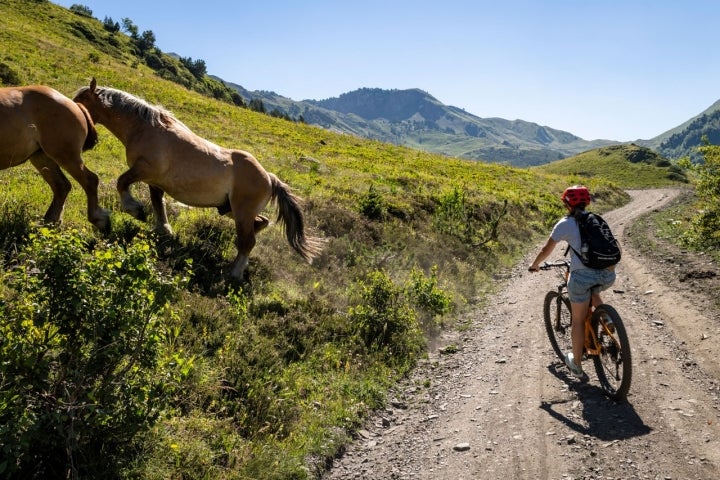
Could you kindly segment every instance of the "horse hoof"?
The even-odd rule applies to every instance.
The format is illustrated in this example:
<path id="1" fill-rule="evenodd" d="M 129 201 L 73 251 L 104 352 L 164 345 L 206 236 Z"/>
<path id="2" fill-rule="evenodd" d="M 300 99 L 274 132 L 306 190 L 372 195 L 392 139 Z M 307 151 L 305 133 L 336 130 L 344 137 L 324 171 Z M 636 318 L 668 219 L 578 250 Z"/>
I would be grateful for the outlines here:
<path id="1" fill-rule="evenodd" d="M 143 204 L 139 202 L 121 202 L 121 208 L 124 212 L 129 214 L 134 218 L 140 221 L 145 222 L 147 221 L 147 216 Z"/>
<path id="2" fill-rule="evenodd" d="M 239 280 L 243 279 L 246 273 L 249 260 L 247 256 L 242 255 L 238 255 L 233 265 L 230 275 L 233 279 Z"/>
<path id="3" fill-rule="evenodd" d="M 166 223 L 161 225 L 157 225 L 154 230 L 156 234 L 163 236 L 172 236 L 173 234 L 173 230 L 170 224 Z"/>
<path id="4" fill-rule="evenodd" d="M 108 233 L 111 229 L 111 225 L 110 214 L 108 210 L 102 210 L 102 212 L 96 219 L 91 219 L 91 223 L 102 232 Z"/>
<path id="5" fill-rule="evenodd" d="M 269 219 L 266 217 L 261 215 L 257 215 L 254 221 L 254 230 L 256 234 L 265 229 L 269 224 Z"/>

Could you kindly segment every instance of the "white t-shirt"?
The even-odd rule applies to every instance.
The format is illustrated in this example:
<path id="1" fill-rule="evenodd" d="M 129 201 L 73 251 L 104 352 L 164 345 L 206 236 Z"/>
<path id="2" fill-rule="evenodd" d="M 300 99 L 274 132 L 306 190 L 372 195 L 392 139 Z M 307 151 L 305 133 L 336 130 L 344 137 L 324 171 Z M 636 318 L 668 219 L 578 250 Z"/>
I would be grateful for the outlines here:
<path id="1" fill-rule="evenodd" d="M 571 216 L 564 217 L 556 223 L 550 235 L 553 240 L 557 242 L 565 241 L 572 247 L 569 252 L 570 254 L 570 271 L 589 268 L 582 264 L 582 262 L 575 251 L 580 251 L 581 247 L 581 238 L 579 228 L 576 219 Z"/>

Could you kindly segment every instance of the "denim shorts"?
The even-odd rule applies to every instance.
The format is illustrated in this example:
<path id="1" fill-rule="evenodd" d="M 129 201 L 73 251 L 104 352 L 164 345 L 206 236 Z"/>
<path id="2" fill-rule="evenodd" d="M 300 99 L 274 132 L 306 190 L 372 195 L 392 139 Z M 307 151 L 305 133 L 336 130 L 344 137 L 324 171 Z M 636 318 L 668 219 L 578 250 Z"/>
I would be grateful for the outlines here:
<path id="1" fill-rule="evenodd" d="M 598 293 L 608 288 L 614 283 L 616 276 L 614 269 L 610 269 L 598 270 L 586 268 L 580 268 L 571 272 L 568 283 L 568 294 L 569 300 L 573 303 L 581 303 L 590 300 L 592 293 Z"/>

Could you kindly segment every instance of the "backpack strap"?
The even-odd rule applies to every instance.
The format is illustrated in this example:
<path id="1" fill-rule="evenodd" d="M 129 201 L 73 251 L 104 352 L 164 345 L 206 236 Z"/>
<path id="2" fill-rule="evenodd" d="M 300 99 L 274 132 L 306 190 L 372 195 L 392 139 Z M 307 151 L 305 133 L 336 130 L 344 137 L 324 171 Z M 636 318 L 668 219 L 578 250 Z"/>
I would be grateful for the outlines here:
<path id="1" fill-rule="evenodd" d="M 593 213 L 591 212 L 583 211 L 578 217 L 574 217 L 578 226 L 580 232 L 581 242 L 582 243 L 583 236 L 583 232 L 585 225 L 585 223 L 589 217 Z M 564 256 L 567 256 L 570 250 L 574 252 L 578 258 L 582 258 L 581 253 L 576 250 L 568 243 Z"/>

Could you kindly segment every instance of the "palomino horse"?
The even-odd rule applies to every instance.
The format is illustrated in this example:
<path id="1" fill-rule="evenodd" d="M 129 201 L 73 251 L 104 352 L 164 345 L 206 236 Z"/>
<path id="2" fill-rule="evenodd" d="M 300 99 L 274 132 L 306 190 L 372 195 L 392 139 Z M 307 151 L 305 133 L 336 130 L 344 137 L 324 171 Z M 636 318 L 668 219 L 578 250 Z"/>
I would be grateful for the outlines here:
<path id="1" fill-rule="evenodd" d="M 305 235 L 303 215 L 297 197 L 273 174 L 266 171 L 250 153 L 221 147 L 197 135 L 165 109 L 152 105 L 126 92 L 106 87 L 98 87 L 93 77 L 88 87 L 83 87 L 77 91 L 74 100 L 85 106 L 94 121 L 107 127 L 125 146 L 128 169 L 118 178 L 117 185 L 122 209 L 139 219 L 144 219 L 143 205 L 131 196 L 130 187 L 133 183 L 141 181 L 149 185 L 151 202 L 155 216 L 155 230 L 161 233 L 172 234 L 163 200 L 164 193 L 185 204 L 197 207 L 216 207 L 221 214 L 231 214 L 235 221 L 237 255 L 230 276 L 241 278 L 247 266 L 249 254 L 256 243 L 256 234 L 268 225 L 268 219 L 259 214 L 269 202 L 276 202 L 278 207 L 278 221 L 284 223 L 288 243 L 309 262 L 320 253 L 321 241 Z"/>
<path id="2" fill-rule="evenodd" d="M 97 189 L 99 182 L 97 175 L 87 169 L 82 160 L 81 153 L 93 147 L 97 141 L 97 134 L 93 123 L 86 109 L 55 90 L 46 86 L 0 87 L 0 170 L 21 164 L 29 160 L 52 189 L 53 199 L 44 217 L 47 223 L 61 223 L 66 198 L 71 189 L 71 184 L 60 168 L 66 170 L 83 188 L 87 196 L 87 210 L 88 220 L 103 231 L 109 227 L 109 213 L 98 205 Z"/>

